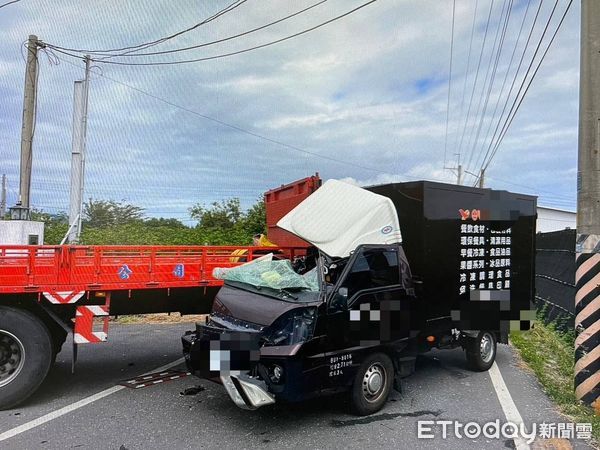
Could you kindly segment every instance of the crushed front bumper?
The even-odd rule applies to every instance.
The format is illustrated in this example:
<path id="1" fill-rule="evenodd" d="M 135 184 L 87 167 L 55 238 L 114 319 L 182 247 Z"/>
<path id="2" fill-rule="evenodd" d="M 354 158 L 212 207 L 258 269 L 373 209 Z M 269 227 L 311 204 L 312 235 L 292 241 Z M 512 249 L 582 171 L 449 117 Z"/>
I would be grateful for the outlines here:
<path id="1" fill-rule="evenodd" d="M 221 382 L 225 388 L 233 402 L 239 407 L 245 409 L 253 410 L 259 407 L 275 403 L 275 399 L 273 395 L 268 392 L 266 385 L 263 381 L 253 378 L 242 372 L 238 371 L 220 375 Z"/>
<path id="2" fill-rule="evenodd" d="M 256 366 L 259 356 L 257 333 L 241 333 L 197 323 L 196 331 L 187 333 L 182 337 L 183 351 L 188 369 L 198 377 L 221 383 L 234 403 L 241 408 L 253 410 L 259 407 L 275 403 L 275 396 L 269 392 L 267 384 L 258 377 L 251 375 L 251 368 Z"/>

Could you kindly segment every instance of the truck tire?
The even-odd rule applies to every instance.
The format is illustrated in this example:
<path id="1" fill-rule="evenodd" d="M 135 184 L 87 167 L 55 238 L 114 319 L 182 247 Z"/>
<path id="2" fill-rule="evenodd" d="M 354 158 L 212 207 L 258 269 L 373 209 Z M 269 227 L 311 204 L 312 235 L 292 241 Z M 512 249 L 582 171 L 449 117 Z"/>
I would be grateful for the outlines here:
<path id="1" fill-rule="evenodd" d="M 49 371 L 53 354 L 53 345 L 49 331 L 42 321 L 29 311 L 4 306 L 0 306 L 0 410 L 8 409 L 22 402 L 37 390 Z"/>
<path id="2" fill-rule="evenodd" d="M 489 331 L 480 331 L 476 338 L 468 337 L 466 339 L 465 348 L 468 365 L 471 370 L 478 371 L 487 371 L 492 365 L 495 359 L 497 347 L 496 337 L 494 333 Z"/>
<path id="3" fill-rule="evenodd" d="M 378 353 L 369 356 L 365 359 L 359 368 L 355 376 L 351 391 L 351 400 L 353 412 L 358 415 L 362 416 L 372 414 L 380 410 L 385 404 L 392 389 L 394 377 L 394 367 L 390 358 L 383 353 Z"/>

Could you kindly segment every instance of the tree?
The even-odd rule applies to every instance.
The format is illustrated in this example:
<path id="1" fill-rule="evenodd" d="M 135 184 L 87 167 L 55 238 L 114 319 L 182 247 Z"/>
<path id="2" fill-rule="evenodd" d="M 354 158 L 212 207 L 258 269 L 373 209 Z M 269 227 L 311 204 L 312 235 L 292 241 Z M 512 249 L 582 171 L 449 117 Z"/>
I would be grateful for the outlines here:
<path id="1" fill-rule="evenodd" d="M 192 219 L 198 220 L 198 227 L 212 229 L 210 228 L 231 229 L 239 222 L 243 215 L 241 210 L 239 198 L 232 198 L 218 202 L 213 202 L 209 208 L 199 204 L 194 205 L 189 209 L 190 215 Z"/>
<path id="2" fill-rule="evenodd" d="M 247 231 L 249 235 L 254 235 L 260 233 L 266 233 L 266 212 L 265 203 L 263 199 L 259 199 L 247 212 L 244 219 L 244 227 Z"/>
<path id="3" fill-rule="evenodd" d="M 183 229 L 187 228 L 180 220 L 173 218 L 162 218 L 164 217 L 156 218 L 153 217 L 145 220 L 144 225 L 151 227 L 164 227 L 176 229 Z"/>
<path id="4" fill-rule="evenodd" d="M 68 224 L 68 217 L 66 213 L 62 211 L 53 214 L 45 212 L 40 209 L 32 208 L 30 211 L 30 217 L 32 221 L 39 221 L 43 222 L 47 224 L 53 223 L 54 224 Z"/>
<path id="5" fill-rule="evenodd" d="M 106 227 L 115 225 L 142 221 L 144 216 L 144 209 L 137 206 L 111 200 L 94 200 L 90 198 L 88 202 L 84 203 L 83 212 L 83 219 L 88 226 L 93 227 Z"/>
<path id="6" fill-rule="evenodd" d="M 91 200 L 84 204 L 84 226 L 82 230 L 81 243 L 88 245 L 111 245 L 115 244 L 148 245 L 201 245 L 205 243 L 212 245 L 250 245 L 254 234 L 265 232 L 265 204 L 261 199 L 244 213 L 241 209 L 239 198 L 214 202 L 208 207 L 198 204 L 190 208 L 190 215 L 200 223 L 195 227 L 188 227 L 175 218 L 144 218 L 143 208 L 121 202 L 106 200 Z M 31 210 L 32 219 L 45 222 L 45 244 L 59 244 L 69 228 L 67 213 L 50 214 L 40 210 Z"/>
<path id="7" fill-rule="evenodd" d="M 52 214 L 33 208 L 30 213 L 31 220 L 44 222 L 44 244 L 53 245 L 59 244 L 61 242 L 67 231 L 69 226 L 67 214 L 64 212 L 60 212 Z"/>

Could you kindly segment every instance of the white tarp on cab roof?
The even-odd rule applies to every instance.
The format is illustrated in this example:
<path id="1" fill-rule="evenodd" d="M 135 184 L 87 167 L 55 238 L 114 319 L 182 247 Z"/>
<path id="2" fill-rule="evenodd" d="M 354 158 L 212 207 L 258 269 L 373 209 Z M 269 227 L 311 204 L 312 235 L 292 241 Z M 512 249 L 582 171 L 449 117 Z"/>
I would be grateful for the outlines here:
<path id="1" fill-rule="evenodd" d="M 278 222 L 277 226 L 286 230 L 311 243 L 330 256 L 335 257 L 347 257 L 359 244 L 388 244 L 401 242 L 401 236 L 397 213 L 393 202 L 388 198 L 347 183 L 336 180 L 328 180 L 317 190 L 292 210 Z"/>

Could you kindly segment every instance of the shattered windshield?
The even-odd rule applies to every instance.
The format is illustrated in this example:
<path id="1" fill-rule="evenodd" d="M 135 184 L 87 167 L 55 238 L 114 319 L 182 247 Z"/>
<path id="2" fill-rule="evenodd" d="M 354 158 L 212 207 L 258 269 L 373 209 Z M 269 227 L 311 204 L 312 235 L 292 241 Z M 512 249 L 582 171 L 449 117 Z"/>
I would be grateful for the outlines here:
<path id="1" fill-rule="evenodd" d="M 225 271 L 220 277 L 226 281 L 242 282 L 257 287 L 265 287 L 277 290 L 282 290 L 293 289 L 318 292 L 319 288 L 317 273 L 315 269 L 312 270 L 303 275 L 300 275 L 294 271 L 289 260 L 264 260 L 242 265 Z"/>

